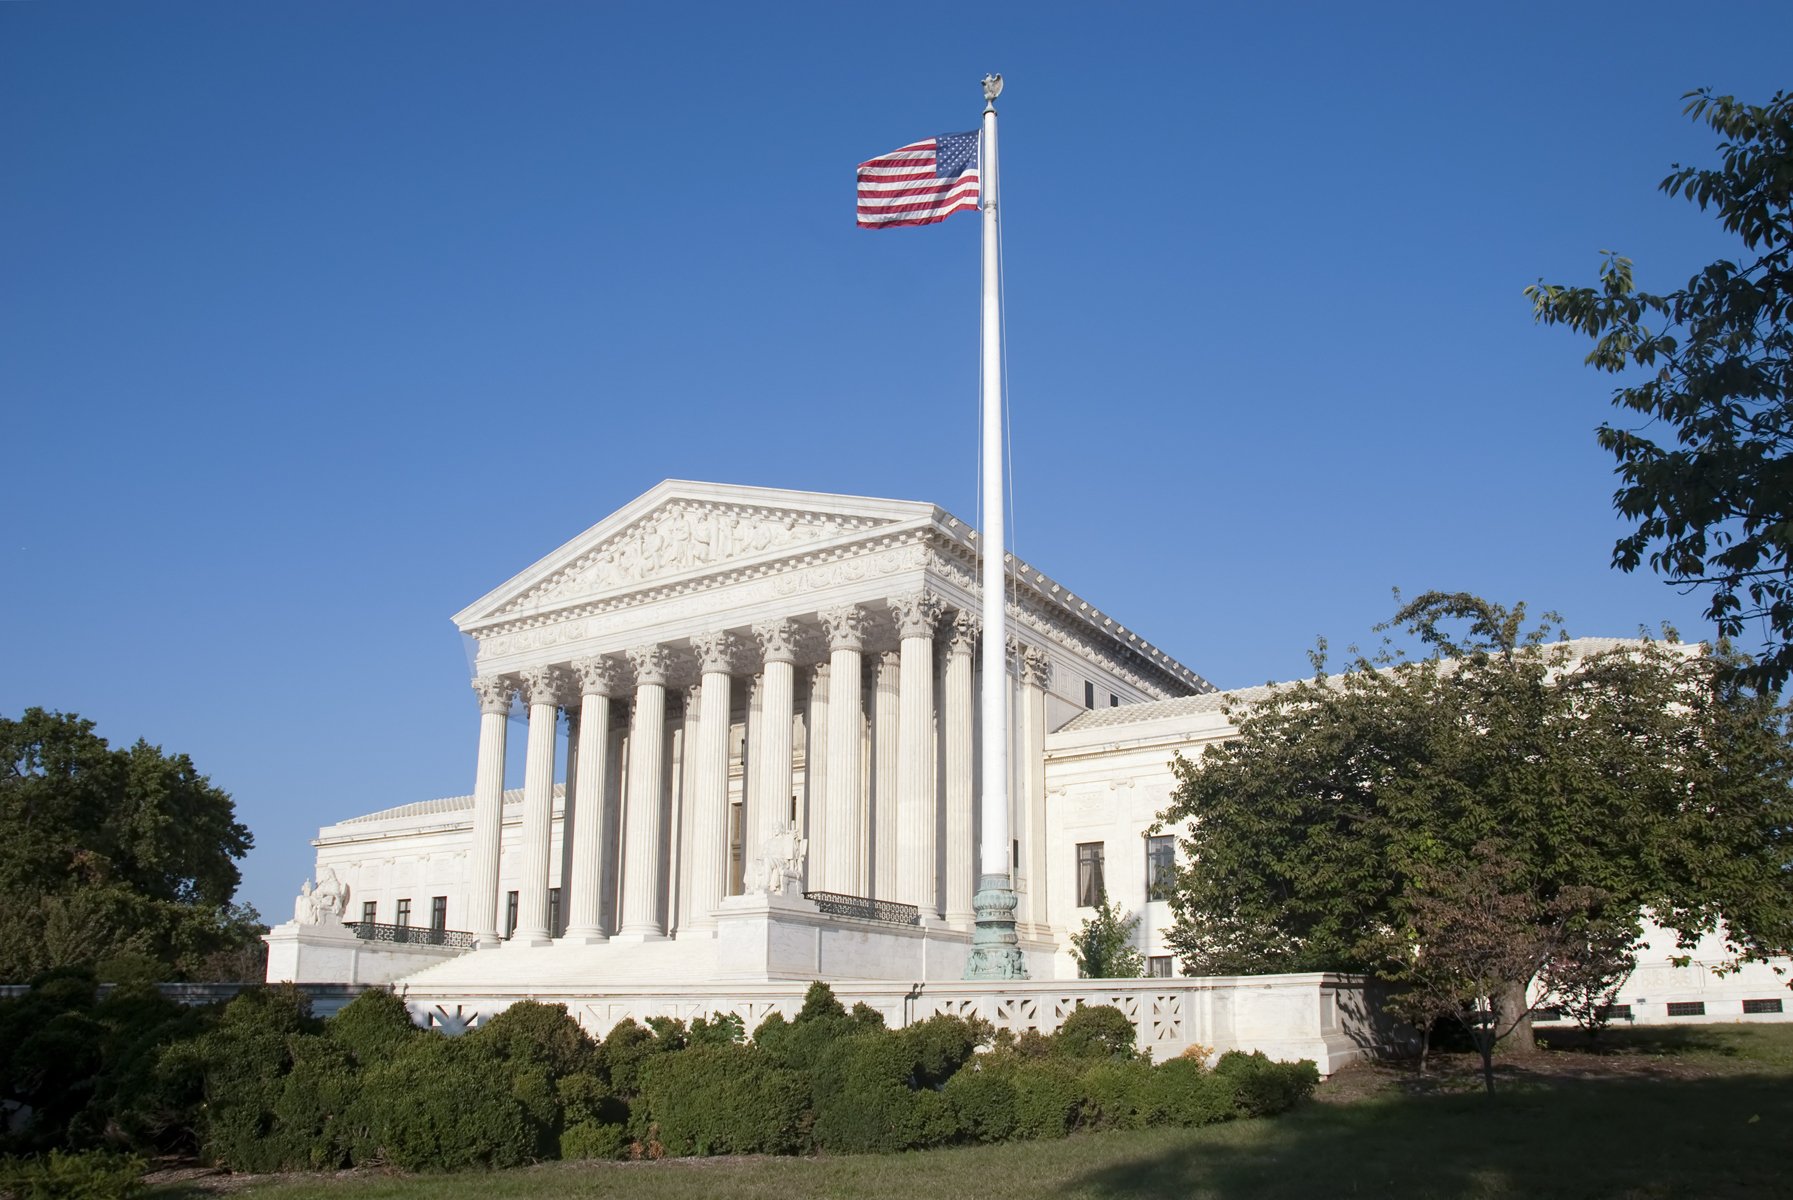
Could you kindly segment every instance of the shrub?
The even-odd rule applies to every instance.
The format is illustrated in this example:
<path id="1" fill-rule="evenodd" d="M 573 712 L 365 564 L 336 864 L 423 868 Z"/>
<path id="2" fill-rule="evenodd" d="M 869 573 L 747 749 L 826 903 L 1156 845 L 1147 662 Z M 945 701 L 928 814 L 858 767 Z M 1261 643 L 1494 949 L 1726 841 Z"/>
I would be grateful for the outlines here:
<path id="1" fill-rule="evenodd" d="M 643 1065 L 642 1099 L 647 1115 L 635 1118 L 638 1126 L 644 1119 L 658 1128 L 658 1139 L 668 1154 L 792 1153 L 803 1147 L 808 1127 L 804 1117 L 810 1098 L 809 1080 L 804 1074 L 775 1066 L 767 1054 L 756 1047 L 729 1045 L 694 1046 L 682 1052 L 657 1056 Z"/>
<path id="2" fill-rule="evenodd" d="M 525 1076 L 522 1097 L 503 1061 L 472 1041 L 472 1034 L 452 1039 L 437 1034 L 418 1040 L 397 1057 L 366 1072 L 351 1120 L 368 1132 L 356 1155 L 357 1161 L 383 1160 L 406 1170 L 517 1166 L 548 1155 L 558 1148 L 558 1129 L 540 1119 L 540 1096 L 529 1095 L 533 1081 Z"/>
<path id="3" fill-rule="evenodd" d="M 1178 1057 L 1152 1068 L 1144 1106 L 1147 1124 L 1165 1124 L 1179 1126 L 1197 1126 L 1230 1119 L 1238 1113 L 1234 1099 L 1234 1084 L 1229 1080 L 1208 1073 L 1199 1057 Z"/>
<path id="4" fill-rule="evenodd" d="M 623 1125 L 590 1121 L 581 1121 L 567 1126 L 561 1135 L 559 1146 L 561 1158 L 568 1161 L 622 1158 L 626 1144 Z"/>
<path id="5" fill-rule="evenodd" d="M 362 993 L 325 1023 L 329 1036 L 352 1056 L 357 1064 L 364 1067 L 390 1060 L 416 1039 L 430 1035 L 414 1023 L 404 1001 L 396 995 L 383 989 L 374 989 Z"/>
<path id="6" fill-rule="evenodd" d="M 1075 1119 L 1079 1126 L 1092 1129 L 1138 1129 L 1152 1123 L 1151 1118 L 1156 1109 L 1153 1067 L 1142 1059 L 1095 1061 L 1084 1070 L 1080 1080 L 1079 1110 Z"/>
<path id="7" fill-rule="evenodd" d="M 142 1159 L 101 1152 L 66 1154 L 53 1148 L 45 1158 L 0 1162 L 0 1189 L 17 1200 L 128 1200 L 143 1193 L 146 1186 L 141 1179 L 146 1163 Z"/>
<path id="8" fill-rule="evenodd" d="M 1055 1053 L 1075 1058 L 1109 1057 L 1114 1058 L 1133 1058 L 1136 1031 L 1132 1022 L 1116 1007 L 1109 1005 L 1079 1006 L 1066 1019 L 1053 1039 Z"/>
<path id="9" fill-rule="evenodd" d="M 1079 1074 L 1072 1065 L 1058 1060 L 1022 1060 L 1010 1068 L 1010 1077 L 1017 1096 L 1015 1138 L 1023 1140 L 1059 1138 L 1065 1136 L 1079 1112 L 1082 1098 Z"/>
<path id="10" fill-rule="evenodd" d="M 1016 1134 L 1018 1100 L 1013 1071 L 994 1067 L 973 1066 L 958 1072 L 947 1082 L 944 1093 L 954 1105 L 960 1135 L 967 1140 L 986 1142 L 1005 1142 Z"/>
<path id="11" fill-rule="evenodd" d="M 1317 1067 L 1310 1059 L 1293 1063 L 1272 1061 L 1260 1051 L 1248 1055 L 1238 1050 L 1221 1055 L 1212 1071 L 1213 1076 L 1233 1087 L 1233 1101 L 1242 1116 L 1265 1116 L 1284 1112 L 1310 1095 L 1319 1082 Z"/>
<path id="12" fill-rule="evenodd" d="M 626 1017 L 615 1026 L 604 1040 L 596 1057 L 617 1096 L 632 1098 L 640 1093 L 640 1073 L 643 1062 L 654 1055 L 673 1051 L 684 1043 L 682 1024 L 672 1038 L 665 1038 Z"/>
<path id="13" fill-rule="evenodd" d="M 591 1068 L 597 1055 L 597 1044 L 570 1015 L 563 1004 L 545 1005 L 529 999 L 512 1005 L 477 1029 L 462 1037 L 500 1060 L 538 1065 L 554 1076 L 571 1074 Z"/>
<path id="14" fill-rule="evenodd" d="M 700 1016 L 691 1023 L 688 1039 L 690 1045 L 718 1045 L 739 1044 L 745 1041 L 744 1019 L 735 1013 L 721 1013 L 712 1015 L 708 1020 Z"/>
<path id="15" fill-rule="evenodd" d="M 273 1136 L 276 1116 L 294 1060 L 288 1040 L 294 1035 L 320 1033 L 322 1024 L 311 1017 L 309 997 L 288 985 L 246 989 L 226 1005 L 216 1028 L 197 1038 L 172 1044 L 161 1055 L 157 1068 L 172 1080 L 202 1075 L 206 1108 L 202 1135 L 204 1152 L 237 1170 L 263 1172 L 287 1165 L 288 1144 Z"/>

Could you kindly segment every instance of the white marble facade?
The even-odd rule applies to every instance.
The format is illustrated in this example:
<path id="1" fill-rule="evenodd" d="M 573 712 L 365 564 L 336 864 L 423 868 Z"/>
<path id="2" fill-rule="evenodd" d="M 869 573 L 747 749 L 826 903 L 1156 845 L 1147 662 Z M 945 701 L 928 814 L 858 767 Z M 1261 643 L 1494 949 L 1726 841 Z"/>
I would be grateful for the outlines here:
<path id="1" fill-rule="evenodd" d="M 811 969 L 846 979 L 955 979 L 969 935 L 977 843 L 976 532 L 932 504 L 672 481 L 664 483 L 456 615 L 457 626 L 478 641 L 473 795 L 402 805 L 321 829 L 317 865 L 348 885 L 345 919 L 444 925 L 507 948 L 506 966 L 446 962 L 405 980 L 412 994 L 437 1000 L 679 984 L 745 976 L 730 969 L 741 947 L 716 946 L 717 934 L 749 940 L 779 917 L 745 897 L 769 838 L 801 839 L 800 888 L 916 905 L 920 929 L 867 944 L 864 924 L 789 912 L 782 933 Z M 1164 937 L 1172 915 L 1152 891 L 1153 860 L 1170 848 L 1147 837 L 1174 784 L 1170 761 L 1234 734 L 1212 685 L 1030 565 L 1010 559 L 1014 879 L 1023 948 L 1035 980 L 1076 978 L 1066 939 L 1088 917 L 1093 863 L 1109 896 L 1142 915 L 1138 944 L 1156 973 L 1176 973 Z M 1722 978 L 1697 967 L 1668 970 L 1665 951 L 1645 956 L 1651 998 L 1624 996 L 1638 1019 L 1667 1018 L 1669 1004 L 1707 1003 L 1707 1018 L 1745 1018 L 1742 1001 L 1785 996 L 1768 967 Z M 500 793 L 507 763 L 524 759 L 524 786 Z M 1260 688 L 1230 694 L 1248 703 Z"/>

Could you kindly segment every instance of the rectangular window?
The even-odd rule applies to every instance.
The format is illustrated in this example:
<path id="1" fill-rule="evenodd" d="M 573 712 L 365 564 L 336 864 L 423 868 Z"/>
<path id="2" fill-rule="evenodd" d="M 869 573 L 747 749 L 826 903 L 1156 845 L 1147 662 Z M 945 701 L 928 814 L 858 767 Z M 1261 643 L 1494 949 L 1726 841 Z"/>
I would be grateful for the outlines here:
<path id="1" fill-rule="evenodd" d="M 447 926 L 447 896 L 438 896 L 431 899 L 431 928 L 437 930 L 445 930 Z"/>
<path id="2" fill-rule="evenodd" d="M 1105 901 L 1104 860 L 1104 842 L 1077 843 L 1077 904 L 1081 907 L 1093 907 L 1101 905 Z"/>
<path id="3" fill-rule="evenodd" d="M 1111 693 L 1109 698 L 1111 707 L 1118 707 L 1119 703 L 1118 696 Z"/>
<path id="4" fill-rule="evenodd" d="M 365 901 L 362 905 L 362 922 L 368 924 L 377 923 L 377 902 L 371 901 Z"/>
<path id="5" fill-rule="evenodd" d="M 1601 1016 L 1609 1020 L 1630 1020 L 1632 1016 L 1632 1006 L 1628 1004 L 1616 1004 L 1604 1007 L 1599 1010 Z"/>
<path id="6" fill-rule="evenodd" d="M 1778 1014 L 1783 1012 L 1783 1003 L 1781 999 L 1762 999 L 1758 1000 L 1746 1000 L 1742 1001 L 1744 1014 Z"/>
<path id="7" fill-rule="evenodd" d="M 1170 900 L 1174 888 L 1175 880 L 1174 851 L 1174 837 L 1169 835 L 1151 836 L 1146 839 L 1146 863 L 1147 897 L 1149 901 Z"/>
<path id="8" fill-rule="evenodd" d="M 1670 1002 L 1667 1006 L 1668 1016 L 1705 1016 L 1705 1002 Z"/>
<path id="9" fill-rule="evenodd" d="M 406 898 L 397 900 L 396 924 L 401 927 L 408 927 L 410 923 L 410 898 Z"/>
<path id="10" fill-rule="evenodd" d="M 1084 694 L 1085 698 L 1085 705 L 1086 709 L 1093 709 L 1095 702 L 1095 687 L 1093 683 L 1086 681 Z"/>
<path id="11" fill-rule="evenodd" d="M 1533 1022 L 1558 1021 L 1562 1019 L 1561 1009 L 1557 1007 L 1541 1007 L 1533 1010 L 1532 1015 Z"/>
<path id="12" fill-rule="evenodd" d="M 559 937 L 560 933 L 559 922 L 561 888 L 550 888 L 548 892 L 548 906 L 547 923 L 551 936 Z"/>
<path id="13" fill-rule="evenodd" d="M 1167 978 L 1172 977 L 1172 956 L 1165 955 L 1163 956 L 1151 956 L 1147 958 L 1148 977 Z"/>
<path id="14" fill-rule="evenodd" d="M 510 890 L 507 894 L 507 910 L 505 931 L 504 935 L 507 939 L 513 935 L 517 925 L 519 904 L 519 892 Z"/>

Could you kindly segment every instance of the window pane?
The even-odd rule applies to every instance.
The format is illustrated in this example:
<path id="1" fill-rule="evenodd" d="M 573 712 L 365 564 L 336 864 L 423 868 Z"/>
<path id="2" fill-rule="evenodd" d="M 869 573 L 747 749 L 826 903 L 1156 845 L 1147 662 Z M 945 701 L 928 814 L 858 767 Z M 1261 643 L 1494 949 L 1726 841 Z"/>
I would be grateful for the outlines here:
<path id="1" fill-rule="evenodd" d="M 410 923 L 410 902 L 407 898 L 397 900 L 397 909 L 396 924 L 402 927 L 408 927 Z"/>
<path id="2" fill-rule="evenodd" d="M 446 929 L 447 917 L 446 919 L 447 896 L 432 897 L 431 924 L 432 929 L 442 930 Z"/>
<path id="3" fill-rule="evenodd" d="M 1146 876 L 1148 900 L 1159 901 L 1170 899 L 1174 888 L 1175 879 L 1174 850 L 1174 837 L 1169 835 L 1148 837 L 1146 846 L 1147 852 Z"/>
<path id="4" fill-rule="evenodd" d="M 1077 904 L 1082 907 L 1094 907 L 1103 903 L 1105 896 L 1104 865 L 1104 842 L 1077 844 Z"/>
<path id="5" fill-rule="evenodd" d="M 1153 977 L 1167 978 L 1172 976 L 1172 956 L 1152 956 L 1148 958 L 1149 975 Z"/>
<path id="6" fill-rule="evenodd" d="M 362 922 L 369 924 L 377 923 L 377 902 L 371 901 L 367 901 L 362 903 Z"/>

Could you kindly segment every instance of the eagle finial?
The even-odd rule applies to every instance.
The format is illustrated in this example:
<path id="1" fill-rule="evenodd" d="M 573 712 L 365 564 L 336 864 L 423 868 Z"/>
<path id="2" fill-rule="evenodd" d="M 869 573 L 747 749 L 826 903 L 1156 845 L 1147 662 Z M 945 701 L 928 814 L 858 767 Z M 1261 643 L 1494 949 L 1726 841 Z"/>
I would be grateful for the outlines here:
<path id="1" fill-rule="evenodd" d="M 987 103 L 993 103 L 1002 91 L 1002 76 L 998 74 L 987 74 L 983 81 L 984 93 Z"/>

